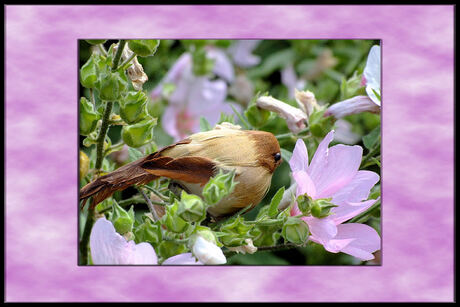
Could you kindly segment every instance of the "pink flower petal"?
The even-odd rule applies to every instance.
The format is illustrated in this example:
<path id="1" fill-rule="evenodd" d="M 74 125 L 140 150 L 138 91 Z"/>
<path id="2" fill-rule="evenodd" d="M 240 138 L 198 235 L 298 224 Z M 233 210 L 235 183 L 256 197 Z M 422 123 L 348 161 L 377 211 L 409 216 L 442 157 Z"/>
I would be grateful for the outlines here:
<path id="1" fill-rule="evenodd" d="M 333 219 L 336 225 L 340 224 L 352 218 L 365 211 L 375 203 L 378 199 L 369 200 L 362 202 L 354 202 L 356 203 L 349 202 L 345 202 L 341 204 L 337 207 L 332 208 L 330 218 Z"/>
<path id="2" fill-rule="evenodd" d="M 329 143 L 333 140 L 334 136 L 334 130 L 332 130 L 326 135 L 317 148 L 317 149 L 313 157 L 309 167 L 307 171 L 310 176 L 315 176 L 316 178 L 321 171 L 323 164 L 325 164 L 327 160 L 328 149 Z"/>
<path id="3" fill-rule="evenodd" d="M 356 239 L 333 239 L 331 240 L 330 240 L 323 245 L 326 250 L 333 253 L 337 253 L 341 251 L 353 241 Z"/>
<path id="4" fill-rule="evenodd" d="M 316 188 L 316 198 L 327 198 L 331 196 L 349 183 L 356 174 L 360 165 L 362 156 L 362 148 L 359 146 L 350 146 L 339 144 L 328 149 L 326 155 L 322 155 L 321 160 L 312 161 L 312 162 L 309 168 L 309 173 L 311 178 L 315 184 Z"/>
<path id="5" fill-rule="evenodd" d="M 133 264 L 142 265 L 157 264 L 157 257 L 153 248 L 152 245 L 146 242 L 142 242 L 136 245 L 133 240 L 128 242 L 135 246 L 134 247 L 135 251 L 133 255 Z"/>
<path id="6" fill-rule="evenodd" d="M 191 90 L 196 86 L 195 83 L 197 78 L 193 75 L 192 70 L 192 66 L 190 65 L 184 69 L 179 79 L 174 82 L 174 89 L 172 93 L 167 98 L 170 104 L 173 104 L 179 106 L 186 104 Z"/>
<path id="7" fill-rule="evenodd" d="M 178 130 L 177 125 L 177 115 L 179 111 L 178 107 L 172 105 L 168 105 L 170 106 L 167 106 L 162 116 L 161 121 L 163 130 L 173 137 L 175 141 L 177 141 L 181 139 L 181 134 Z"/>
<path id="8" fill-rule="evenodd" d="M 381 243 L 380 237 L 375 229 L 369 226 L 362 224 L 352 223 L 347 224 L 342 224 L 337 226 L 338 231 L 337 236 L 333 239 L 355 239 L 340 251 L 346 253 L 365 261 L 369 260 L 374 259 L 373 253 L 380 249 Z"/>
<path id="9" fill-rule="evenodd" d="M 332 202 L 337 205 L 347 202 L 358 202 L 367 199 L 369 195 L 371 188 L 380 180 L 379 175 L 373 172 L 364 170 L 359 170 L 355 175 L 349 183 L 338 191 L 331 197 L 333 197 Z"/>
<path id="10" fill-rule="evenodd" d="M 207 111 L 213 104 L 217 103 L 221 103 L 225 100 L 227 93 L 227 85 L 223 80 L 219 80 L 211 81 L 204 77 L 195 78 L 188 97 L 188 108 L 193 114 L 197 115 Z"/>
<path id="11" fill-rule="evenodd" d="M 354 97 L 338 102 L 332 105 L 328 108 L 324 114 L 324 116 L 333 116 L 336 118 L 341 118 L 348 115 L 360 113 L 365 112 L 369 112 L 376 113 L 380 112 L 380 107 L 372 100 L 367 96 L 354 96 Z"/>
<path id="12" fill-rule="evenodd" d="M 338 119 L 335 124 L 335 132 L 334 139 L 336 142 L 351 145 L 353 145 L 357 143 L 361 140 L 361 136 L 353 132 L 351 128 L 352 128 L 352 124 L 349 122 L 343 119 Z"/>
<path id="13" fill-rule="evenodd" d="M 260 57 L 252 54 L 252 52 L 256 47 L 261 40 L 236 40 L 228 49 L 228 51 L 231 55 L 236 65 L 245 68 L 250 67 L 256 65 L 260 62 Z"/>
<path id="14" fill-rule="evenodd" d="M 309 228 L 311 234 L 310 239 L 315 242 L 319 243 L 323 245 L 327 244 L 327 242 L 334 238 L 337 234 L 337 227 L 333 220 L 328 217 L 322 218 L 321 219 L 313 217 L 303 217 L 302 219 L 308 224 Z"/>
<path id="15" fill-rule="evenodd" d="M 298 207 L 298 206 L 297 202 L 293 202 L 295 203 L 291 206 L 290 212 L 290 216 L 294 216 L 298 215 L 302 213 Z"/>
<path id="16" fill-rule="evenodd" d="M 233 65 L 228 57 L 225 52 L 221 49 L 210 47 L 207 50 L 207 57 L 214 60 L 213 73 L 230 83 L 233 82 L 235 75 Z"/>
<path id="17" fill-rule="evenodd" d="M 183 53 L 178 59 L 169 70 L 166 75 L 154 89 L 151 94 L 153 99 L 157 99 L 161 97 L 163 90 L 164 84 L 168 83 L 172 83 L 176 85 L 176 91 L 178 87 L 179 89 L 173 98 L 174 102 L 180 101 L 183 96 L 184 92 L 184 85 L 178 86 L 181 80 L 184 79 L 185 75 L 190 75 L 192 66 L 191 57 L 190 53 Z"/>
<path id="18" fill-rule="evenodd" d="M 316 189 L 315 185 L 308 174 L 304 171 L 297 171 L 292 174 L 293 177 L 297 184 L 296 196 L 300 196 L 301 195 L 306 194 L 315 200 L 316 196 Z"/>
<path id="19" fill-rule="evenodd" d="M 308 154 L 306 146 L 303 140 L 302 139 L 298 139 L 294 148 L 292 156 L 289 162 L 289 164 L 293 173 L 299 171 L 306 171 L 308 167 Z"/>
<path id="20" fill-rule="evenodd" d="M 297 77 L 296 73 L 292 64 L 285 66 L 281 71 L 281 83 L 287 87 L 289 95 L 290 98 L 294 98 L 295 94 L 295 89 L 297 85 Z"/>
<path id="21" fill-rule="evenodd" d="M 134 240 L 127 242 L 126 239 L 117 233 L 112 223 L 104 218 L 101 218 L 97 220 L 92 229 L 90 237 L 90 247 L 93 264 L 99 265 L 104 264 L 108 265 L 119 264 L 157 264 L 157 257 L 153 248 L 150 244 L 146 243 L 135 244 Z"/>
<path id="22" fill-rule="evenodd" d="M 202 263 L 195 258 L 192 254 L 193 253 L 183 253 L 171 257 L 165 260 L 162 264 L 163 265 L 203 265 L 203 263 Z"/>

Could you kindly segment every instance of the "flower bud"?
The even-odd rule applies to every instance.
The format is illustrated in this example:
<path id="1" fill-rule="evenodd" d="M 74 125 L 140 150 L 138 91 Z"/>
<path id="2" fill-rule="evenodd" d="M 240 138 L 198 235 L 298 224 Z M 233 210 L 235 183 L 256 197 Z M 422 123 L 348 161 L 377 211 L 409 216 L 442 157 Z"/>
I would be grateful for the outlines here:
<path id="1" fill-rule="evenodd" d="M 192 253 L 196 256 L 198 260 L 205 264 L 226 264 L 226 259 L 221 249 L 215 244 L 207 240 L 201 236 L 197 235 L 192 248 Z"/>
<path id="2" fill-rule="evenodd" d="M 96 45 L 105 43 L 108 40 L 87 40 L 85 41 L 92 45 Z"/>
<path id="3" fill-rule="evenodd" d="M 178 209 L 177 213 L 180 217 L 186 221 L 191 222 L 198 222 L 204 220 L 206 216 L 206 207 L 205 205 L 199 196 L 188 194 L 184 191 L 182 191 L 181 198 Z"/>
<path id="4" fill-rule="evenodd" d="M 94 55 L 91 55 L 87 62 L 81 67 L 80 72 L 80 81 L 83 87 L 90 88 L 94 88 L 98 79 L 97 68 L 97 63 Z"/>
<path id="5" fill-rule="evenodd" d="M 123 120 L 128 124 L 132 124 L 142 119 L 142 115 L 145 115 L 145 108 L 147 101 L 147 97 L 145 93 L 141 91 L 136 92 L 134 91 L 129 91 L 123 99 L 120 100 L 120 115 Z"/>
<path id="6" fill-rule="evenodd" d="M 156 124 L 156 119 L 147 118 L 133 125 L 124 126 L 122 130 L 122 139 L 128 146 L 137 148 L 151 141 L 153 137 L 153 129 Z"/>
<path id="7" fill-rule="evenodd" d="M 301 109 L 304 111 L 307 116 L 310 116 L 314 110 L 320 110 L 320 107 L 317 102 L 314 94 L 310 91 L 298 91 L 297 89 L 293 89 L 295 90 L 295 97 L 296 101 Z"/>
<path id="8" fill-rule="evenodd" d="M 244 244 L 244 241 L 248 236 L 249 231 L 253 228 L 254 225 L 247 224 L 241 216 L 231 219 L 221 226 L 220 231 L 222 234 L 220 237 L 221 242 L 226 246 L 240 246 Z"/>
<path id="9" fill-rule="evenodd" d="M 96 127 L 98 119 L 99 119 L 99 115 L 94 111 L 93 104 L 90 102 L 84 97 L 83 96 L 80 100 L 80 107 L 79 128 L 80 134 L 86 136 L 90 134 Z"/>
<path id="10" fill-rule="evenodd" d="M 208 227 L 200 225 L 197 225 L 195 229 L 195 233 L 194 235 L 197 235 L 202 237 L 208 241 L 217 245 L 218 246 L 222 246 L 222 244 L 218 241 L 216 236 L 214 232 Z M 190 245 L 190 249 L 191 248 L 194 242 L 193 237 L 192 240 L 189 241 Z M 196 236 L 194 237 L 196 240 Z"/>
<path id="11" fill-rule="evenodd" d="M 162 236 L 160 226 L 154 224 L 149 220 L 151 219 L 146 219 L 145 222 L 138 227 L 134 230 L 135 240 L 136 243 L 144 242 L 148 242 L 152 244 L 157 244 L 162 241 Z"/>
<path id="12" fill-rule="evenodd" d="M 111 101 L 115 101 L 121 98 L 122 93 L 125 91 L 128 86 L 126 79 L 121 76 L 119 72 L 107 72 L 109 73 L 102 74 L 99 85 L 99 95 L 102 100 Z"/>
<path id="13" fill-rule="evenodd" d="M 84 177 L 87 173 L 89 169 L 89 164 L 90 162 L 88 156 L 82 151 L 80 151 L 79 154 L 79 170 L 80 180 L 84 178 Z"/>
<path id="14" fill-rule="evenodd" d="M 217 203 L 224 197 L 231 193 L 236 185 L 234 181 L 235 171 L 224 173 L 220 171 L 216 176 L 210 179 L 203 189 L 203 196 L 205 200 L 209 205 L 213 205 Z"/>
<path id="15" fill-rule="evenodd" d="M 134 221 L 134 214 L 133 207 L 130 208 L 129 213 L 125 210 L 114 201 L 113 202 L 112 209 L 112 213 L 111 220 L 117 232 L 123 235 L 124 234 L 128 232 L 131 232 L 133 227 Z"/>
<path id="16" fill-rule="evenodd" d="M 314 200 L 311 206 L 311 215 L 317 218 L 322 218 L 326 217 L 331 214 L 329 210 L 333 208 L 338 206 L 330 202 L 331 198 L 328 199 L 322 199 Z"/>
<path id="17" fill-rule="evenodd" d="M 256 99 L 256 105 L 260 108 L 275 112 L 281 117 L 286 120 L 287 125 L 290 130 L 294 133 L 298 133 L 306 127 L 305 123 L 308 117 L 302 110 L 294 107 L 288 104 L 274 98 L 270 96 L 262 96 Z"/>
<path id="18" fill-rule="evenodd" d="M 173 205 L 166 206 L 166 212 L 164 216 L 162 218 L 163 222 L 170 231 L 177 233 L 182 233 L 188 229 L 189 225 L 185 220 L 178 216 L 177 210 L 178 212 L 179 203 L 176 199 L 173 204 Z"/>
<path id="19" fill-rule="evenodd" d="M 302 220 L 298 218 L 289 217 L 283 226 L 282 235 L 286 240 L 295 244 L 302 244 L 306 242 L 308 237 L 309 233 L 308 225 Z"/>
<path id="20" fill-rule="evenodd" d="M 129 48 L 137 55 L 142 57 L 153 56 L 155 53 L 160 43 L 160 40 L 129 40 L 128 43 Z"/>
<path id="21" fill-rule="evenodd" d="M 266 226 L 258 225 L 252 229 L 250 234 L 253 238 L 254 245 L 257 246 L 271 246 L 276 245 L 276 244 L 279 239 L 281 235 L 279 226 Z"/>
<path id="22" fill-rule="evenodd" d="M 303 214 L 308 215 L 310 214 L 312 200 L 308 195 L 304 194 L 297 197 L 296 201 L 299 209 Z"/>
<path id="23" fill-rule="evenodd" d="M 354 96 L 354 97 L 338 102 L 330 106 L 325 112 L 324 116 L 333 116 L 336 118 L 342 118 L 342 117 L 363 112 L 380 113 L 380 106 L 374 102 L 367 96 Z"/>

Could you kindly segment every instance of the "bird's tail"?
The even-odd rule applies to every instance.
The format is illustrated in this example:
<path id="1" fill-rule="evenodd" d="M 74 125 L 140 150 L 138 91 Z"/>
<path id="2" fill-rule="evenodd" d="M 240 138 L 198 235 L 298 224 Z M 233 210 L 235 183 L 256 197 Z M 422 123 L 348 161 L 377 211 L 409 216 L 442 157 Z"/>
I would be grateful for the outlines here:
<path id="1" fill-rule="evenodd" d="M 146 171 L 139 166 L 144 162 L 144 158 L 130 163 L 106 175 L 100 177 L 81 188 L 79 198 L 79 199 L 83 201 L 80 208 L 84 208 L 88 198 L 92 197 L 91 208 L 94 208 L 96 205 L 112 195 L 116 191 L 124 190 L 130 186 L 138 184 L 145 184 L 159 177 Z"/>

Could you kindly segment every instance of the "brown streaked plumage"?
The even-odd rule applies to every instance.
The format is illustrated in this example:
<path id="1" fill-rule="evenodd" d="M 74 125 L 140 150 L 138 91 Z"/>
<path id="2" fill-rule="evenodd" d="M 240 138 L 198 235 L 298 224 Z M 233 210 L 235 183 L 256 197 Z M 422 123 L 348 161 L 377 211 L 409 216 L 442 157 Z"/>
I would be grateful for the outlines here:
<path id="1" fill-rule="evenodd" d="M 83 200 L 83 207 L 88 197 L 93 197 L 92 206 L 94 206 L 114 193 L 135 184 L 145 184 L 159 177 L 168 177 L 181 185 L 194 194 L 201 195 L 203 186 L 221 169 L 225 171 L 235 170 L 235 181 L 238 182 L 233 192 L 214 206 L 208 208 L 208 212 L 215 217 L 225 216 L 249 205 L 255 206 L 262 200 L 270 186 L 272 174 L 281 162 L 279 145 L 273 134 L 262 131 L 253 131 L 224 128 L 194 134 L 185 139 L 138 160 L 130 163 L 84 186 L 80 192 L 80 200 Z"/>

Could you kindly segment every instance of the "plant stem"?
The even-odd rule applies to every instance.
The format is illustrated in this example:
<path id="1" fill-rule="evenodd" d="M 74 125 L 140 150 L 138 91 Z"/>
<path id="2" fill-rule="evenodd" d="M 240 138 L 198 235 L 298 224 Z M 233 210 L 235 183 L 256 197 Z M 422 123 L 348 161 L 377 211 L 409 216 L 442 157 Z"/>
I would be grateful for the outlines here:
<path id="1" fill-rule="evenodd" d="M 237 116 L 240 120 L 247 130 L 251 130 L 250 124 L 246 121 L 242 115 L 230 104 L 230 108 L 231 107 L 233 111 Z"/>
<path id="2" fill-rule="evenodd" d="M 154 217 L 155 221 L 158 221 L 160 219 L 158 215 L 155 210 L 151 201 L 147 196 L 143 190 L 142 188 L 138 187 L 138 190 L 142 195 L 146 202 L 153 217 Z"/>
<path id="3" fill-rule="evenodd" d="M 127 41 L 125 40 L 120 40 L 117 50 L 117 51 L 114 58 L 112 68 L 112 72 L 114 72 L 117 70 L 118 66 L 122 53 Z"/>
<path id="4" fill-rule="evenodd" d="M 364 167 L 369 159 L 380 150 L 380 144 L 370 150 L 363 158 L 361 162 L 360 168 Z"/>
<path id="5" fill-rule="evenodd" d="M 93 223 L 94 223 L 94 212 L 95 210 L 89 206 L 88 209 L 87 219 L 86 220 L 83 232 L 79 246 L 80 248 L 80 264 L 83 265 L 87 265 L 88 263 L 88 245 L 91 231 Z"/>
<path id="6" fill-rule="evenodd" d="M 154 193 L 156 195 L 161 199 L 166 201 L 169 200 L 169 199 L 170 198 L 166 197 L 159 192 L 147 185 L 144 185 L 143 187 Z"/>
<path id="7" fill-rule="evenodd" d="M 101 52 L 103 56 L 107 57 L 107 52 L 104 47 L 103 44 L 98 44 L 98 47 Z"/>
<path id="8" fill-rule="evenodd" d="M 291 137 L 297 135 L 297 136 L 303 133 L 309 132 L 309 128 L 308 127 L 304 129 L 299 132 L 300 133 L 295 134 L 291 132 L 283 134 L 277 135 L 276 136 L 277 139 L 281 139 Z"/>
<path id="9" fill-rule="evenodd" d="M 127 60 L 120 65 L 120 67 L 124 68 L 122 69 L 126 69 L 130 66 L 126 67 L 124 66 L 127 66 L 134 58 L 135 56 L 136 58 L 136 54 L 134 52 Z"/>
<path id="10" fill-rule="evenodd" d="M 381 201 L 380 200 L 375 203 L 367 210 L 358 215 L 346 222 L 347 223 L 353 223 L 360 222 L 358 223 L 363 223 L 366 221 L 361 221 L 362 218 L 368 215 L 369 215 L 375 210 L 380 207 L 381 203 Z"/>
<path id="11" fill-rule="evenodd" d="M 278 245 L 270 246 L 265 246 L 257 247 L 257 252 L 262 251 L 277 251 L 295 248 L 299 247 L 301 246 L 291 243 L 287 243 Z M 228 250 L 224 252 L 224 255 L 227 257 L 231 256 L 234 254 L 236 254 L 236 252 Z"/>
<path id="12" fill-rule="evenodd" d="M 113 102 L 109 101 L 106 104 L 106 106 L 103 117 L 102 122 L 101 128 L 98 136 L 97 143 L 96 151 L 97 155 L 95 167 L 97 172 L 101 169 L 102 164 L 104 156 L 103 154 L 104 142 L 109 126 L 109 119 L 113 104 Z"/>

